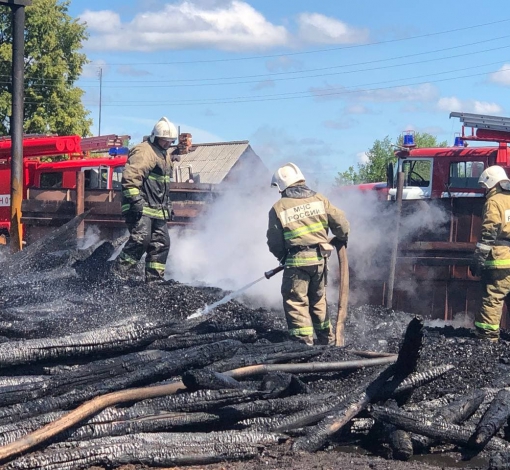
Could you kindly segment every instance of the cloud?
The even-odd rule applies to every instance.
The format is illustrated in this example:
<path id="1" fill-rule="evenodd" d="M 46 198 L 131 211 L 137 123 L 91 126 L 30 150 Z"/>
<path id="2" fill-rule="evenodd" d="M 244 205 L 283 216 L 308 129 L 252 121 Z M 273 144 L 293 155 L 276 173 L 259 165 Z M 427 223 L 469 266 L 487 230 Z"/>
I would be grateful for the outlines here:
<path id="1" fill-rule="evenodd" d="M 309 90 L 317 100 L 348 100 L 352 102 L 429 102 L 437 100 L 439 93 L 436 87 L 430 84 L 422 84 L 424 85 L 395 87 L 380 89 L 357 89 L 347 88 L 341 85 L 330 85 L 318 88 L 313 87 Z"/>
<path id="2" fill-rule="evenodd" d="M 122 75 L 125 76 L 141 77 L 144 76 L 152 75 L 149 71 L 145 70 L 138 69 L 134 67 L 127 65 L 122 65 L 117 68 L 117 72 Z"/>
<path id="3" fill-rule="evenodd" d="M 94 78 L 99 79 L 99 70 L 102 69 L 103 73 L 103 77 L 109 70 L 109 68 L 104 60 L 96 60 L 84 65 L 82 75 L 81 73 L 81 78 Z"/>
<path id="4" fill-rule="evenodd" d="M 492 103 L 469 99 L 465 100 L 455 97 L 443 97 L 438 100 L 437 105 L 437 110 L 450 112 L 454 111 L 467 112 L 479 114 L 500 114 L 503 110 L 501 106 L 495 103 Z"/>
<path id="5" fill-rule="evenodd" d="M 357 161 L 361 164 L 366 164 L 369 162 L 369 158 L 366 152 L 360 152 L 356 154 Z"/>
<path id="6" fill-rule="evenodd" d="M 266 61 L 266 67 L 268 71 L 273 72 L 284 71 L 288 71 L 292 69 L 299 70 L 303 68 L 303 62 L 293 59 L 292 59 L 287 56 L 282 56 Z"/>
<path id="7" fill-rule="evenodd" d="M 108 34 L 114 31 L 119 31 L 121 28 L 121 20 L 119 14 L 110 10 L 97 11 L 85 10 L 79 17 L 81 21 L 86 23 L 89 30 L 95 33 L 101 33 Z"/>
<path id="8" fill-rule="evenodd" d="M 298 165 L 308 179 L 312 182 L 316 190 L 318 184 L 330 183 L 338 171 L 336 161 L 332 162 L 332 156 L 338 157 L 343 151 L 334 148 L 331 144 L 319 138 L 306 136 L 295 137 L 284 129 L 265 125 L 259 128 L 252 137 L 251 142 L 255 152 L 263 158 L 266 165 L 272 172 L 279 166 L 289 161 Z"/>
<path id="9" fill-rule="evenodd" d="M 266 20 L 264 16 L 247 3 L 239 0 L 233 0 L 229 2 L 208 2 L 204 4 L 187 1 L 166 4 L 158 11 L 137 14 L 132 21 L 122 24 L 119 14 L 108 10 L 94 12 L 87 9 L 79 18 L 86 22 L 91 35 L 86 47 L 95 50 L 149 51 L 200 48 L 216 49 L 235 51 L 264 49 L 285 45 L 289 42 L 289 35 L 285 27 L 274 25 Z M 118 32 L 123 29 L 123 33 Z"/>
<path id="10" fill-rule="evenodd" d="M 353 27 L 340 20 L 317 13 L 301 13 L 296 17 L 297 33 L 293 36 L 285 26 L 274 24 L 247 2 L 242 0 L 185 0 L 174 2 L 158 2 L 158 8 L 151 2 L 145 2 L 145 11 L 138 13 L 129 21 L 123 22 L 119 13 L 111 10 L 94 11 L 87 9 L 79 17 L 81 21 L 86 23 L 90 36 L 85 45 L 88 50 L 148 51 L 194 49 L 203 48 L 230 51 L 260 51 L 283 46 L 292 48 L 312 44 L 355 44 L 366 43 L 370 37 L 367 29 Z M 266 62 L 268 70 L 286 70 L 302 68 L 302 63 L 293 59 L 283 57 Z"/>
<path id="11" fill-rule="evenodd" d="M 341 21 L 318 13 L 303 13 L 298 16 L 297 22 L 298 24 L 298 37 L 303 41 L 307 43 L 336 44 L 356 44 L 368 42 L 369 37 L 369 33 L 367 29 L 357 28 L 352 27 Z"/>
<path id="12" fill-rule="evenodd" d="M 505 86 L 510 86 L 510 63 L 506 63 L 500 68 L 498 72 L 493 73 L 489 75 L 489 81 Z"/>
<path id="13" fill-rule="evenodd" d="M 273 88 L 275 87 L 275 83 L 274 80 L 265 80 L 259 82 L 253 86 L 252 86 L 251 90 L 256 91 L 268 88 Z"/>
<path id="14" fill-rule="evenodd" d="M 345 107 L 343 112 L 346 114 L 354 114 L 358 115 L 365 114 L 372 114 L 371 110 L 365 106 L 361 104 L 353 104 Z"/>

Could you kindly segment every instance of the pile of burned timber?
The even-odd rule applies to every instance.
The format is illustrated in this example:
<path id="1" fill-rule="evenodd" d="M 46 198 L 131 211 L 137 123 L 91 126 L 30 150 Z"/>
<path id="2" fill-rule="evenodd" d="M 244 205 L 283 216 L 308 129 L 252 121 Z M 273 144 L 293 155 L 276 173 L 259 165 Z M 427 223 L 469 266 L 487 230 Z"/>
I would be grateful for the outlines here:
<path id="1" fill-rule="evenodd" d="M 454 452 L 466 461 L 476 456 L 485 459 L 487 469 L 510 469 L 510 438 L 506 424 L 510 413 L 510 350 L 506 335 L 499 344 L 480 342 L 467 329 L 430 328 L 417 316 L 370 307 L 349 310 L 345 347 L 308 346 L 287 340 L 283 315 L 231 301 L 205 317 L 187 320 L 188 315 L 220 299 L 225 293 L 213 288 L 195 288 L 171 281 L 151 287 L 136 282 L 125 285 L 113 284 L 101 276 L 105 260 L 115 247 L 103 244 L 79 252 L 68 247 L 45 258 L 27 250 L 21 261 L 26 270 L 10 269 L 17 256 L 3 260 L 0 282 L 0 460 L 4 469 L 77 469 L 99 464 L 111 468 L 131 462 L 154 466 L 175 466 L 258 458 L 264 451 L 309 452 L 355 443 L 389 459 L 407 460 L 415 454 Z"/>

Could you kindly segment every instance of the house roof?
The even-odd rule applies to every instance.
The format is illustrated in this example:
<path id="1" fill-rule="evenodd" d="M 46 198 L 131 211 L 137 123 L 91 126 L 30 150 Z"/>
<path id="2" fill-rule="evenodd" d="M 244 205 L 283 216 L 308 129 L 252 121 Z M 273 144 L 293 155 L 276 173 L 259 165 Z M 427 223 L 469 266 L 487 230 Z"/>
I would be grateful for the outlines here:
<path id="1" fill-rule="evenodd" d="M 256 156 L 250 146 L 248 141 L 234 141 L 230 142 L 226 142 L 195 144 L 192 145 L 188 154 L 181 155 L 181 161 L 176 164 L 176 168 L 182 168 L 182 174 L 184 179 L 189 173 L 185 169 L 186 165 L 191 165 L 193 174 L 200 174 L 200 183 L 217 184 L 221 183 L 233 167 L 244 154 Z M 177 147 L 172 152 L 177 153 Z"/>

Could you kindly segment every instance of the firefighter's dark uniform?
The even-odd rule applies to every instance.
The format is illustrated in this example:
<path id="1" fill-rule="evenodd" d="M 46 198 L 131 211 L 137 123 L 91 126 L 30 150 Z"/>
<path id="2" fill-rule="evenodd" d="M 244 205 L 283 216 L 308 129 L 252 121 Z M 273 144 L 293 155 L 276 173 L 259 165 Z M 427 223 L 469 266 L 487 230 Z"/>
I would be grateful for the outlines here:
<path id="1" fill-rule="evenodd" d="M 325 260 L 321 252 L 321 245 L 328 243 L 328 228 L 341 241 L 347 241 L 349 225 L 344 212 L 332 205 L 326 197 L 313 191 L 303 184 L 297 183 L 283 191 L 281 199 L 274 204 L 269 214 L 269 221 L 267 235 L 267 243 L 270 251 L 280 261 L 285 260 L 281 292 L 283 297 L 284 309 L 290 335 L 308 344 L 313 344 L 313 333 L 315 332 L 319 344 L 332 344 L 334 339 L 326 303 L 325 274 Z"/>
<path id="2" fill-rule="evenodd" d="M 503 189 L 499 184 L 488 192 L 483 211 L 481 237 L 473 257 L 483 264 L 482 279 L 484 290 L 481 309 L 475 316 L 475 326 L 478 336 L 490 339 L 498 339 L 500 331 L 500 324 L 505 298 L 510 291 L 510 191 Z"/>
<path id="3" fill-rule="evenodd" d="M 166 222 L 171 218 L 172 210 L 171 201 L 169 197 L 170 181 L 173 171 L 173 163 L 171 159 L 171 151 L 164 150 L 155 144 L 148 141 L 137 145 L 130 151 L 127 163 L 122 174 L 122 211 L 131 236 L 117 259 L 115 269 L 121 276 L 126 274 L 136 265 L 146 251 L 145 278 L 147 282 L 162 280 L 164 276 L 166 262 L 170 247 L 170 239 Z"/>

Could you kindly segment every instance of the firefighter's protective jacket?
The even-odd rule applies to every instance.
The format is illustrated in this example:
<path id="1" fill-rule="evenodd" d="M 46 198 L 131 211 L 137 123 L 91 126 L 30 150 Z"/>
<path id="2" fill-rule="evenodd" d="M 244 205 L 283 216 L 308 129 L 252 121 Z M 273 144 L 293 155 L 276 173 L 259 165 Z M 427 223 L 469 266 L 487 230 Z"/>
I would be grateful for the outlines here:
<path id="1" fill-rule="evenodd" d="M 339 240 L 346 240 L 349 232 L 349 224 L 345 216 L 344 212 L 332 205 L 326 197 L 311 190 L 303 184 L 296 184 L 283 191 L 281 199 L 275 203 L 269 213 L 269 221 L 267 233 L 267 242 L 269 249 L 274 256 L 281 261 L 285 259 L 285 266 L 311 266 L 321 264 L 323 259 L 320 250 L 320 244 L 328 243 L 328 228 Z"/>
<path id="2" fill-rule="evenodd" d="M 483 210 L 481 237 L 475 252 L 475 256 L 486 257 L 484 269 L 510 269 L 510 191 L 503 189 L 498 185 L 487 193 L 486 200 Z"/>
<path id="3" fill-rule="evenodd" d="M 128 212 L 132 204 L 141 200 L 144 206 L 143 215 L 153 218 L 162 219 L 169 219 L 171 214 L 171 201 L 169 197 L 170 181 L 173 171 L 173 164 L 171 158 L 171 153 L 161 149 L 153 143 L 147 141 L 137 145 L 131 149 L 122 177 L 122 210 L 124 214 Z"/>

